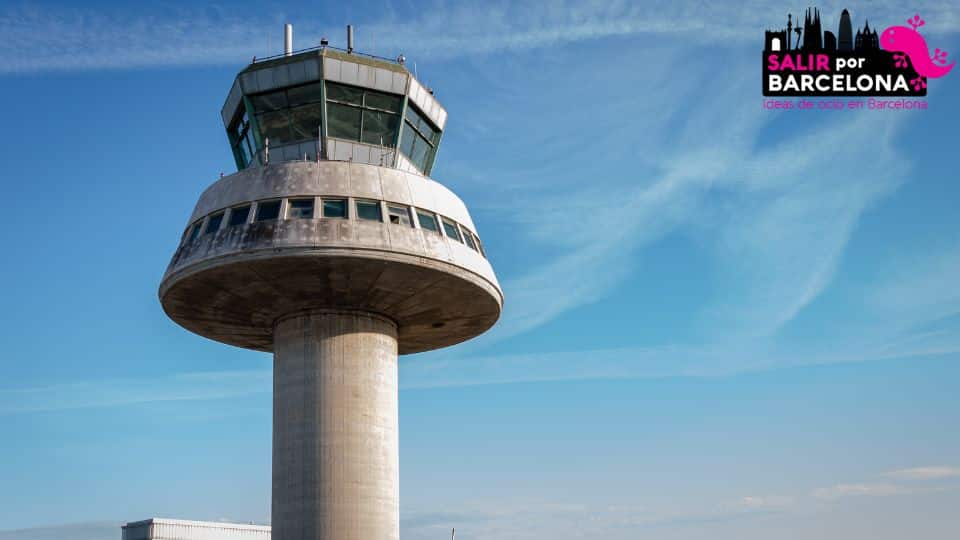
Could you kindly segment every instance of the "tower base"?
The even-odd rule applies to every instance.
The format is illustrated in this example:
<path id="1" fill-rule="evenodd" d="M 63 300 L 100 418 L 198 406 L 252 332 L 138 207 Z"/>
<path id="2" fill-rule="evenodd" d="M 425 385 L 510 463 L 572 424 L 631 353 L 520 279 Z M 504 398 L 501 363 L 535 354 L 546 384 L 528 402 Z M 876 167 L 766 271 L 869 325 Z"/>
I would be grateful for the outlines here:
<path id="1" fill-rule="evenodd" d="M 279 320 L 274 328 L 272 540 L 399 540 L 399 498 L 397 328 L 393 321 L 372 313 L 322 310 L 288 316 Z"/>

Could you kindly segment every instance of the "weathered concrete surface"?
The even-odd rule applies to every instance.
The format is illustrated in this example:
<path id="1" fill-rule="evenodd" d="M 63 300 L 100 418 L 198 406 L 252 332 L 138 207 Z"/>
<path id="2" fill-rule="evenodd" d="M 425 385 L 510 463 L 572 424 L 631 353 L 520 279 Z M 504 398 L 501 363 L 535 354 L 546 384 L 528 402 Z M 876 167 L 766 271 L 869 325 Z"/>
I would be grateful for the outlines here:
<path id="1" fill-rule="evenodd" d="M 447 216 L 477 232 L 464 202 L 452 191 L 441 183 L 421 175 L 379 166 L 341 161 L 293 161 L 273 163 L 265 167 L 253 167 L 220 178 L 208 187 L 201 195 L 190 218 L 190 223 L 214 211 L 239 204 L 258 200 L 288 196 L 348 196 L 385 200 L 415 206 Z"/>
<path id="2" fill-rule="evenodd" d="M 397 540 L 399 536 L 399 498 L 397 349 L 396 326 L 381 316 L 354 312 L 316 311 L 280 319 L 275 328 L 273 436 L 273 484 L 272 523 L 274 540 Z"/>
<path id="3" fill-rule="evenodd" d="M 399 325 L 399 353 L 416 353 L 456 344 L 483 333 L 498 320 L 504 298 L 489 262 L 473 249 L 425 229 L 372 221 L 315 218 L 311 219 L 285 219 L 226 227 L 183 244 L 176 252 L 160 286 L 160 297 L 165 313 L 184 328 L 214 340 L 255 350 L 272 351 L 274 321 L 291 313 L 312 309 L 350 309 L 382 314 Z M 434 181 L 385 168 L 345 163 L 300 163 L 279 164 L 245 171 L 218 181 L 203 194 L 192 219 L 229 206 L 264 198 L 320 195 L 381 198 L 435 211 L 473 227 L 465 206 L 454 194 Z"/>

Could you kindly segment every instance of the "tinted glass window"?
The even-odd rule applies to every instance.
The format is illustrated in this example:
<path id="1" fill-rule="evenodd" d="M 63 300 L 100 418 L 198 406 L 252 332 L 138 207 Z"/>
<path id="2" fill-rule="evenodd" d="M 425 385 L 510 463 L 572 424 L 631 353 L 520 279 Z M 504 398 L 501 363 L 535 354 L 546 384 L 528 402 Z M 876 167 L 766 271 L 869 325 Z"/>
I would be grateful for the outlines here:
<path id="1" fill-rule="evenodd" d="M 332 218 L 347 218 L 347 207 L 346 200 L 342 199 L 323 199 L 322 203 L 323 211 L 323 217 Z"/>
<path id="2" fill-rule="evenodd" d="M 287 111 L 276 111 L 267 113 L 258 114 L 257 117 L 261 134 L 265 138 L 269 138 L 271 146 L 292 141 L 289 126 L 289 120 L 287 115 Z"/>
<path id="3" fill-rule="evenodd" d="M 439 132 L 416 108 L 411 106 L 408 110 L 408 120 L 423 136 L 427 140 L 432 144 L 436 143 L 438 138 Z"/>
<path id="4" fill-rule="evenodd" d="M 273 201 L 266 201 L 257 204 L 256 221 L 263 221 L 276 220 L 279 216 L 280 206 L 281 200 L 275 200 Z"/>
<path id="5" fill-rule="evenodd" d="M 285 91 L 281 90 L 280 91 L 272 92 L 265 94 L 250 96 L 250 100 L 254 108 L 255 112 L 263 112 L 280 110 L 288 106 Z"/>
<path id="6" fill-rule="evenodd" d="M 330 136 L 335 137 L 353 140 L 359 140 L 360 132 L 361 109 L 344 105 L 333 103 L 328 103 L 327 107 L 328 117 L 327 123 Z"/>
<path id="7" fill-rule="evenodd" d="M 247 113 L 244 112 L 236 118 L 228 131 L 238 164 L 238 168 L 242 169 L 248 166 L 255 154 L 255 148 L 252 143 L 253 135 L 249 122 Z"/>
<path id="8" fill-rule="evenodd" d="M 444 230 L 447 236 L 458 241 L 462 242 L 459 232 L 455 223 L 454 223 L 444 218 L 442 220 Z"/>
<path id="9" fill-rule="evenodd" d="M 328 82 L 326 87 L 327 91 L 327 125 L 330 136 L 385 147 L 394 147 L 401 121 L 399 113 L 402 107 L 402 97 L 395 95 Z"/>
<path id="10" fill-rule="evenodd" d="M 409 123 L 405 123 L 401 141 L 400 148 L 404 155 L 411 156 L 413 152 L 413 147 L 416 142 L 418 135 Z"/>
<path id="11" fill-rule="evenodd" d="M 363 101 L 363 89 L 331 83 L 327 83 L 327 98 L 328 100 L 357 105 L 362 105 Z"/>
<path id="12" fill-rule="evenodd" d="M 379 109 L 394 112 L 400 112 L 402 104 L 402 98 L 399 96 L 368 91 L 367 90 L 365 97 L 365 101 L 364 105 L 368 108 Z"/>
<path id="13" fill-rule="evenodd" d="M 242 163 L 244 167 L 249 164 L 252 158 L 252 153 L 251 153 L 245 140 L 236 145 L 237 150 L 239 153 Z"/>
<path id="14" fill-rule="evenodd" d="M 382 221 L 380 206 L 379 202 L 373 201 L 364 201 L 358 200 L 356 202 L 357 218 L 367 220 Z"/>
<path id="15" fill-rule="evenodd" d="M 290 122 L 294 140 L 319 139 L 319 130 L 322 120 L 322 112 L 323 108 L 321 103 L 298 107 L 290 111 Z"/>
<path id="16" fill-rule="evenodd" d="M 294 107 L 305 104 L 318 102 L 322 101 L 322 83 L 320 82 L 292 88 L 287 90 L 288 103 L 290 107 Z"/>
<path id="17" fill-rule="evenodd" d="M 293 219 L 309 219 L 313 218 L 314 204 L 314 198 L 306 198 L 304 199 L 290 199 L 288 206 L 288 218 Z"/>
<path id="18" fill-rule="evenodd" d="M 413 150 L 409 156 L 411 160 L 421 171 L 425 171 L 428 157 L 431 148 L 425 139 L 424 139 L 418 135 L 414 139 L 414 145 Z"/>
<path id="19" fill-rule="evenodd" d="M 250 205 L 245 205 L 231 209 L 229 219 L 229 226 L 241 225 L 246 223 L 249 215 Z"/>
<path id="20" fill-rule="evenodd" d="M 428 213 L 418 210 L 417 213 L 419 223 L 421 228 L 440 233 L 439 232 L 439 227 L 436 219 L 433 214 Z"/>
<path id="21" fill-rule="evenodd" d="M 405 206 L 387 205 L 390 223 L 401 225 L 412 226 L 412 223 L 409 210 L 410 209 Z"/>
<path id="22" fill-rule="evenodd" d="M 221 212 L 210 216 L 206 229 L 205 233 L 212 233 L 218 231 L 220 227 L 225 213 Z"/>
<path id="23" fill-rule="evenodd" d="M 393 147 L 400 120 L 398 115 L 378 111 L 364 110 L 363 113 L 362 136 L 362 142 L 378 146 Z"/>
<path id="24" fill-rule="evenodd" d="M 411 105 L 407 110 L 400 150 L 418 169 L 424 172 L 428 172 L 428 167 L 431 163 L 440 139 L 440 131 L 431 125 L 415 107 Z"/>

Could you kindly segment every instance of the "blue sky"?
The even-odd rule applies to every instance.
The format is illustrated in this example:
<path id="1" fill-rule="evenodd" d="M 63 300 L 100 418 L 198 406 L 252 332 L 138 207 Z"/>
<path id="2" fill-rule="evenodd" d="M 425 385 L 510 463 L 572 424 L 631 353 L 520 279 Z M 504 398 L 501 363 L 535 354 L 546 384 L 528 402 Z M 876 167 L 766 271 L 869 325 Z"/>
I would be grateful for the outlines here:
<path id="1" fill-rule="evenodd" d="M 81 539 L 117 538 L 119 523 L 152 516 L 268 522 L 270 489 L 270 356 L 216 344 L 186 332 L 165 318 L 156 298 L 157 285 L 200 191 L 233 165 L 218 114 L 234 75 L 252 56 L 278 52 L 282 22 L 294 22 L 297 47 L 312 45 L 324 34 L 341 45 L 346 21 L 357 25 L 357 48 L 388 57 L 403 52 L 451 114 L 433 176 L 466 200 L 508 298 L 502 319 L 490 333 L 459 347 L 401 358 L 401 514 L 404 539 L 444 538 L 455 525 L 460 538 L 852 539 L 951 538 L 960 528 L 960 396 L 960 226 L 956 156 L 960 74 L 931 82 L 928 111 L 813 113 L 764 112 L 760 105 L 762 31 L 807 5 L 742 1 L 734 7 L 696 3 L 552 3 L 541 5 L 358 2 L 327 4 L 165 2 L 138 5 L 100 1 L 0 4 L 0 96 L 6 105 L 0 146 L 7 197 L 0 316 L 0 540 L 62 537 L 64 523 Z M 960 52 L 960 8 L 949 1 L 900 5 L 820 2 L 825 22 L 849 7 L 855 25 L 894 25 L 919 11 L 932 46 Z"/>

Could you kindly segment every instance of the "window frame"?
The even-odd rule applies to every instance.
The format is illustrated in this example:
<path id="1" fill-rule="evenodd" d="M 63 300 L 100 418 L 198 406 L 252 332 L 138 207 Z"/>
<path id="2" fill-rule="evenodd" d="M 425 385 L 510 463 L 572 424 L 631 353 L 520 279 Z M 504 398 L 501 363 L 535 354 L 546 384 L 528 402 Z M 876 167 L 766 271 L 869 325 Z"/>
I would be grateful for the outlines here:
<path id="1" fill-rule="evenodd" d="M 411 213 L 411 206 L 395 203 L 385 202 L 387 209 L 387 214 L 388 222 L 393 225 L 404 225 L 403 218 L 404 215 L 407 221 L 406 225 L 414 229 L 414 222 Z M 393 210 L 403 210 L 403 216 L 396 216 L 400 219 L 396 224 L 390 219 L 394 216 Z"/>
<path id="2" fill-rule="evenodd" d="M 318 128 L 324 124 L 326 111 L 325 106 L 323 81 L 310 81 L 304 83 L 249 95 L 246 99 L 250 101 L 249 109 L 255 120 L 259 136 L 265 140 L 271 136 L 264 132 L 265 128 L 263 120 L 272 116 L 282 118 L 286 127 L 286 137 L 279 141 L 279 122 L 270 146 L 276 146 L 297 143 L 314 140 L 319 136 L 319 128 L 316 133 L 311 129 L 309 135 L 305 138 L 298 137 L 294 124 L 297 119 L 303 117 L 298 115 L 309 109 L 315 109 L 319 106 L 319 119 Z M 291 100 L 291 94 L 309 87 L 318 87 L 320 92 L 312 96 L 305 94 L 296 100 Z M 265 98 L 272 95 L 282 95 L 282 99 L 278 99 L 278 104 L 258 109 L 256 105 L 262 105 L 266 103 Z"/>
<path id="3" fill-rule="evenodd" d="M 270 199 L 257 202 L 256 209 L 253 221 L 256 223 L 271 222 L 279 221 L 282 208 L 282 199 Z M 277 203 L 276 215 L 271 218 L 261 218 L 261 210 L 265 204 L 272 205 L 273 203 Z"/>
<path id="4" fill-rule="evenodd" d="M 415 213 L 417 216 L 417 220 L 418 228 L 436 233 L 441 236 L 443 236 L 442 227 L 439 221 L 436 213 L 420 208 L 415 208 Z M 433 223 L 433 227 L 424 227 L 420 217 L 427 216 Z"/>
<path id="5" fill-rule="evenodd" d="M 250 166 L 256 156 L 257 146 L 249 113 L 244 105 L 239 108 L 233 120 L 227 130 L 233 153 L 239 169 L 244 169 Z"/>
<path id="6" fill-rule="evenodd" d="M 200 234 L 206 218 L 202 218 L 194 223 L 187 229 L 186 239 L 186 243 L 191 243 L 198 239 L 202 235 Z"/>
<path id="7" fill-rule="evenodd" d="M 403 105 L 404 99 L 403 95 L 331 81 L 324 81 L 325 100 L 327 113 L 326 117 L 327 121 L 328 136 L 336 139 L 385 148 L 395 149 L 403 126 Z M 359 112 L 359 122 L 356 138 L 330 134 L 330 104 L 355 110 Z M 367 112 L 384 114 L 394 117 L 395 127 L 391 140 L 385 140 L 380 144 L 365 141 L 364 119 Z M 360 97 L 359 103 L 331 97 L 331 86 L 344 88 L 355 91 L 359 91 Z M 395 99 L 397 103 L 397 110 L 393 110 L 368 104 L 368 96 L 383 96 Z"/>
<path id="8" fill-rule="evenodd" d="M 457 222 L 445 217 L 441 216 L 441 224 L 445 237 L 450 238 L 457 241 L 462 244 L 464 243 Z M 449 225 L 455 233 L 455 236 L 451 236 L 450 231 L 447 227 Z"/>
<path id="9" fill-rule="evenodd" d="M 294 219 L 314 219 L 316 212 L 316 197 L 292 197 L 287 200 L 285 219 L 291 220 Z M 296 208 L 297 203 L 304 203 L 309 202 L 310 216 L 296 215 L 293 212 Z"/>
<path id="10" fill-rule="evenodd" d="M 342 197 L 321 197 L 320 212 L 320 217 L 328 219 L 349 219 L 350 212 L 349 211 L 349 202 L 348 198 Z M 342 203 L 343 215 L 341 216 L 327 216 L 325 204 L 328 202 L 338 202 Z"/>
<path id="11" fill-rule="evenodd" d="M 419 109 L 410 101 L 404 113 L 403 123 L 400 129 L 402 133 L 398 150 L 419 170 L 425 174 L 429 173 L 435 158 L 443 131 Z M 418 143 L 425 143 L 427 147 L 422 157 L 422 162 L 414 157 L 421 147 Z M 430 138 L 421 129 L 421 124 L 426 124 L 431 130 Z M 408 143 L 407 137 L 412 135 L 412 139 L 409 143 L 409 153 L 405 148 Z M 406 127 L 410 127 L 410 133 L 407 132 Z"/>
<path id="12" fill-rule="evenodd" d="M 479 253 L 475 240 L 476 236 L 468 229 L 462 225 L 460 227 L 466 246 Z"/>
<path id="13" fill-rule="evenodd" d="M 354 209 L 357 220 L 366 221 L 373 221 L 383 223 L 383 211 L 379 200 L 356 198 L 358 199 L 354 199 Z M 363 217 L 361 210 L 360 211 L 361 204 L 368 207 L 376 208 L 377 218 L 373 219 L 367 217 Z"/>
<path id="14" fill-rule="evenodd" d="M 229 209 L 229 215 L 226 220 L 227 224 L 227 227 L 231 227 L 241 225 L 248 223 L 250 219 L 250 215 L 253 205 L 251 202 L 247 204 L 234 206 Z M 236 212 L 241 209 L 245 209 L 245 213 L 243 221 L 239 223 L 235 223 L 235 217 Z"/>
<path id="15" fill-rule="evenodd" d="M 226 213 L 225 209 L 217 212 L 212 213 L 207 217 L 205 226 L 203 234 L 205 235 L 218 232 L 222 228 L 224 219 Z M 211 230 L 211 225 L 214 221 L 216 219 L 216 228 Z"/>

